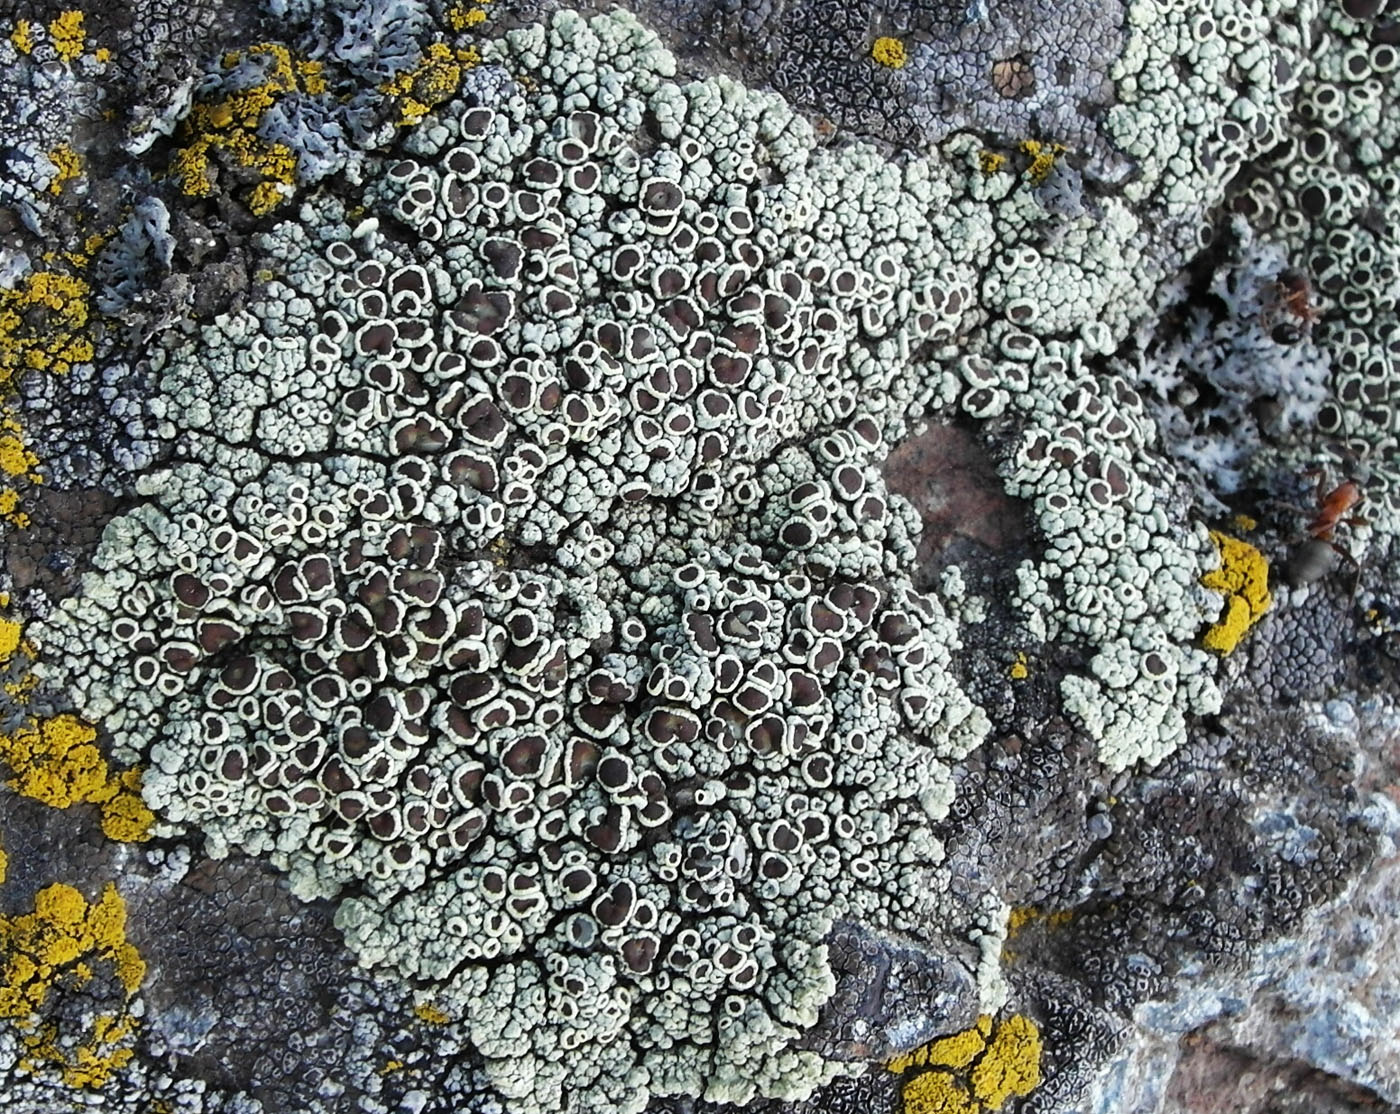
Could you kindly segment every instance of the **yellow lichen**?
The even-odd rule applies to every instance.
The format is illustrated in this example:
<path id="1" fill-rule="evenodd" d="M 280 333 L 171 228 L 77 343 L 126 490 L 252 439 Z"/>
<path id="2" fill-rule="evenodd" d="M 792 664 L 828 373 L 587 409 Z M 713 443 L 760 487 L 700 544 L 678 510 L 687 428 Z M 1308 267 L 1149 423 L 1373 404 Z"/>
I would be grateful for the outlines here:
<path id="1" fill-rule="evenodd" d="M 448 1014 L 430 1003 L 420 1003 L 414 1007 L 414 1014 L 420 1020 L 428 1024 L 437 1025 L 447 1025 L 451 1019 Z"/>
<path id="2" fill-rule="evenodd" d="M 97 61 L 104 65 L 110 61 L 112 56 L 112 51 L 106 47 L 100 47 L 95 50 L 94 54 Z"/>
<path id="3" fill-rule="evenodd" d="M 12 44 L 19 54 L 27 55 L 32 52 L 34 44 L 32 25 L 28 19 L 17 19 L 9 37 Z"/>
<path id="4" fill-rule="evenodd" d="M 214 157 L 220 154 L 237 167 L 253 171 L 262 179 L 251 188 L 247 204 L 256 215 L 263 216 L 294 195 L 297 158 L 289 146 L 262 138 L 256 133 L 266 113 L 284 96 L 299 91 L 317 95 L 327 89 L 321 63 L 295 59 L 287 47 L 277 43 L 261 43 L 244 52 L 230 51 L 222 59 L 224 68 L 231 69 L 250 59 L 265 67 L 264 80 L 249 88 L 228 94 L 219 100 L 197 102 L 181 128 L 182 145 L 172 159 L 171 170 L 187 196 L 206 197 L 214 193 Z"/>
<path id="5" fill-rule="evenodd" d="M 1017 652 L 1015 661 L 1010 666 L 1008 670 L 1009 677 L 1014 680 L 1025 680 L 1029 675 L 1029 669 L 1026 655 L 1022 652 Z"/>
<path id="6" fill-rule="evenodd" d="M 47 153 L 48 158 L 57 168 L 57 173 L 48 186 L 49 193 L 56 195 L 60 193 L 64 183 L 80 176 L 82 165 L 81 157 L 70 147 L 63 145 Z"/>
<path id="7" fill-rule="evenodd" d="M 8 662 L 20 647 L 22 640 L 22 626 L 20 622 L 0 618 L 0 664 Z"/>
<path id="8" fill-rule="evenodd" d="M 122 789 L 102 805 L 101 827 L 107 838 L 119 842 L 144 842 L 150 838 L 150 831 L 155 819 L 154 815 L 144 802 L 141 795 L 142 771 L 138 768 L 133 768 L 124 772 L 118 780 Z"/>
<path id="9" fill-rule="evenodd" d="M 1201 577 L 1202 586 L 1225 594 L 1224 612 L 1218 621 L 1204 634 L 1203 642 L 1206 648 L 1224 655 L 1233 651 L 1243 636 L 1272 606 L 1272 598 L 1268 588 L 1268 560 L 1254 547 L 1245 542 L 1213 530 L 1210 535 L 1220 555 L 1221 566 Z"/>
<path id="10" fill-rule="evenodd" d="M 260 216 L 265 215 L 286 199 L 285 184 L 277 181 L 265 181 L 253 187 L 248 196 L 248 206 L 253 213 Z"/>
<path id="11" fill-rule="evenodd" d="M 1012 939 L 1029 924 L 1042 920 L 1049 928 L 1059 928 L 1073 919 L 1073 913 L 1067 909 L 1048 913 L 1034 906 L 1013 907 L 1007 918 L 1007 940 Z"/>
<path id="12" fill-rule="evenodd" d="M 875 62 L 884 67 L 895 69 L 903 68 L 907 64 L 908 58 L 906 49 L 902 41 L 893 37 L 883 36 L 876 39 L 871 48 L 871 56 Z"/>
<path id="13" fill-rule="evenodd" d="M 15 658 L 16 654 L 23 654 L 26 660 L 25 665 L 35 657 L 35 651 L 32 645 L 23 638 L 23 621 L 0 617 L 0 667 L 6 666 Z M 0 608 L 9 607 L 9 594 L 0 592 Z"/>
<path id="14" fill-rule="evenodd" d="M 326 92 L 327 84 L 324 75 L 322 62 L 313 60 L 305 60 L 296 62 L 296 70 L 303 90 L 308 94 L 317 95 Z"/>
<path id="15" fill-rule="evenodd" d="M 107 764 L 93 743 L 97 732 L 73 716 L 65 714 L 42 721 L 31 720 L 11 735 L 0 735 L 0 758 L 15 774 L 8 784 L 17 792 L 52 807 L 65 808 L 77 802 L 96 801 L 106 792 L 108 781 Z"/>
<path id="16" fill-rule="evenodd" d="M 921 1050 L 925 1055 L 925 1063 L 931 1066 L 942 1066 L 952 1068 L 965 1068 L 979 1055 L 985 1045 L 985 1037 L 990 1025 L 990 1018 L 984 1015 L 978 1019 L 977 1025 L 962 1032 L 927 1044 Z"/>
<path id="17" fill-rule="evenodd" d="M 44 370 L 65 374 L 74 364 L 87 362 L 93 358 L 93 345 L 85 331 L 88 323 L 90 288 L 81 278 L 52 271 L 40 271 L 29 274 L 13 289 L 0 289 L 0 389 L 8 385 L 24 370 Z"/>
<path id="18" fill-rule="evenodd" d="M 463 71 L 479 64 L 481 56 L 473 49 L 455 50 L 442 41 L 430 44 L 415 68 L 398 74 L 379 87 L 380 91 L 399 100 L 398 125 L 414 126 L 420 123 L 432 110 L 455 94 L 461 83 Z"/>
<path id="19" fill-rule="evenodd" d="M 47 26 L 55 52 L 62 62 L 71 63 L 83 54 L 86 38 L 86 32 L 84 26 L 84 16 L 81 11 L 69 9 L 62 12 Z"/>
<path id="20" fill-rule="evenodd" d="M 396 1059 L 389 1059 L 379 1071 L 380 1076 L 386 1076 L 395 1072 L 402 1070 L 405 1066 L 403 1061 Z"/>
<path id="21" fill-rule="evenodd" d="M 27 702 L 29 695 L 38 684 L 38 678 L 30 671 L 17 681 L 8 681 L 3 684 L 3 691 L 10 696 L 15 703 L 20 704 Z"/>
<path id="22" fill-rule="evenodd" d="M 0 617 L 0 667 L 8 666 L 18 653 L 26 658 L 25 667 L 35 656 L 34 647 L 23 638 L 23 625 L 22 621 Z M 10 600 L 8 593 L 0 592 L 0 608 L 8 608 Z"/>
<path id="23" fill-rule="evenodd" d="M 1008 940 L 1013 937 L 1026 925 L 1040 916 L 1038 909 L 1033 906 L 1012 907 L 1007 917 L 1006 934 Z"/>
<path id="24" fill-rule="evenodd" d="M 1000 171 L 1006 162 L 1006 155 L 983 148 L 978 157 L 980 169 L 984 176 L 990 176 Z"/>
<path id="25" fill-rule="evenodd" d="M 502 534 L 494 538 L 487 544 L 486 549 L 494 565 L 499 568 L 508 567 L 514 548 L 511 541 L 506 535 Z"/>
<path id="26" fill-rule="evenodd" d="M 0 405 L 0 474 L 23 485 L 41 482 L 41 477 L 37 471 L 38 459 L 27 447 L 22 438 L 22 428 L 11 410 Z M 20 509 L 20 491 L 15 487 L 0 488 L 0 518 L 17 527 L 28 526 L 29 516 Z"/>
<path id="27" fill-rule="evenodd" d="M 2 847 L 0 847 L 0 883 L 4 882 L 6 877 L 8 862 L 7 856 Z"/>
<path id="28" fill-rule="evenodd" d="M 1031 157 L 1031 161 L 1025 172 L 1030 182 L 1036 185 L 1044 183 L 1049 177 L 1059 157 L 1067 151 L 1066 147 L 1057 143 L 1047 144 L 1036 140 L 1028 139 L 1020 144 L 1021 151 Z"/>
<path id="29" fill-rule="evenodd" d="M 1222 655 L 1231 654 L 1253 622 L 1251 610 L 1247 602 L 1241 596 L 1229 596 L 1225 602 L 1225 611 L 1220 620 L 1207 631 L 1203 639 L 1205 647 Z"/>
<path id="30" fill-rule="evenodd" d="M 454 31 L 463 31 L 483 23 L 488 18 L 483 6 L 491 0 L 471 0 L 471 3 L 457 3 L 448 8 L 446 15 L 447 24 Z"/>
<path id="31" fill-rule="evenodd" d="M 47 1066 L 60 1069 L 65 1082 L 74 1087 L 99 1088 L 131 1060 L 136 1021 L 126 1012 L 97 1014 L 91 1031 L 66 1039 L 55 1023 L 41 1021 L 40 1014 L 51 995 L 68 987 L 79 987 L 90 981 L 99 967 L 108 969 L 131 999 L 146 974 L 146 964 L 125 937 L 126 913 L 124 901 L 110 882 L 97 902 L 91 904 L 74 888 L 57 882 L 37 893 L 33 913 L 0 919 L 0 1017 L 16 1026 L 24 1052 L 19 1066 L 31 1072 Z"/>
<path id="32" fill-rule="evenodd" d="M 100 1014 L 94 1020 L 92 1040 L 77 1047 L 71 1062 L 63 1067 L 63 1080 L 69 1086 L 75 1088 L 99 1088 L 105 1085 L 114 1073 L 127 1065 L 135 1054 L 129 1044 L 134 1037 L 137 1025 L 136 1020 L 128 1015 Z"/>
<path id="33" fill-rule="evenodd" d="M 950 1073 L 939 1071 L 929 1071 L 914 1077 L 905 1083 L 901 1090 L 902 1105 L 904 1114 L 979 1114 L 980 1108 L 966 1089 Z"/>
<path id="34" fill-rule="evenodd" d="M 0 518 L 18 528 L 27 528 L 31 522 L 27 513 L 18 509 L 20 504 L 20 494 L 12 488 L 2 488 L 0 492 Z"/>
<path id="35" fill-rule="evenodd" d="M 102 805 L 102 829 L 109 838 L 122 841 L 143 841 L 149 838 L 149 828 L 155 817 L 140 799 L 140 770 L 128 770 L 119 775 L 110 775 L 107 763 L 94 744 L 96 730 L 72 715 L 65 714 L 40 721 L 32 718 L 10 735 L 0 734 L 0 760 L 14 774 L 6 784 L 20 794 L 55 808 L 66 808 L 81 802 Z"/>
<path id="36" fill-rule="evenodd" d="M 999 1110 L 1011 1096 L 1027 1096 L 1040 1082 L 1040 1063 L 1042 1043 L 1038 1029 L 1032 1021 L 1022 1015 L 1014 1015 L 998 1026 L 985 1053 L 972 1070 L 971 1078 L 973 1093 L 986 1110 Z"/>
<path id="37" fill-rule="evenodd" d="M 904 1114 L 988 1114 L 1001 1109 L 1011 1097 L 1028 1095 L 1040 1081 L 1041 1038 L 1035 1023 L 1022 1015 L 1014 1015 L 998 1024 L 984 1014 L 971 1029 L 933 1041 L 888 1063 L 887 1068 L 900 1074 L 915 1070 L 901 1085 Z"/>
<path id="38" fill-rule="evenodd" d="M 26 476 L 37 466 L 38 459 L 25 445 L 17 431 L 0 424 L 0 471 L 9 477 Z"/>

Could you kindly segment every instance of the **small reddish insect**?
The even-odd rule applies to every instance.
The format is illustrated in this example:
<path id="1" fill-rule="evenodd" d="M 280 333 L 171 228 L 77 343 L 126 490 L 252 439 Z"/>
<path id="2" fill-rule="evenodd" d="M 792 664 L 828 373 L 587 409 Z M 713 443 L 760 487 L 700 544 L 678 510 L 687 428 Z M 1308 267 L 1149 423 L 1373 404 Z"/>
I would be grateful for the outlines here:
<path id="1" fill-rule="evenodd" d="M 1312 285 L 1307 275 L 1298 268 L 1287 268 L 1279 273 L 1265 288 L 1266 303 L 1261 318 L 1261 324 L 1271 326 L 1271 337 L 1277 344 L 1297 344 L 1321 317 L 1320 311 L 1313 303 Z"/>
<path id="2" fill-rule="evenodd" d="M 1362 524 L 1364 519 L 1343 519 L 1344 515 L 1362 502 L 1364 496 L 1358 483 L 1349 478 L 1325 494 L 1319 494 L 1318 512 L 1308 526 L 1308 533 L 1317 540 L 1331 541 L 1338 523 Z"/>
<path id="3" fill-rule="evenodd" d="M 1364 501 L 1364 493 L 1355 479 L 1347 479 L 1328 491 L 1324 477 L 1319 474 L 1316 509 L 1306 528 L 1307 539 L 1297 549 L 1290 560 L 1288 570 L 1290 582 L 1297 586 L 1314 582 L 1329 573 L 1334 563 L 1334 554 L 1349 564 L 1354 572 L 1352 590 L 1354 594 L 1360 578 L 1360 565 L 1352 555 L 1336 538 L 1337 528 L 1342 525 L 1357 526 L 1366 524 L 1366 518 L 1348 514 Z"/>

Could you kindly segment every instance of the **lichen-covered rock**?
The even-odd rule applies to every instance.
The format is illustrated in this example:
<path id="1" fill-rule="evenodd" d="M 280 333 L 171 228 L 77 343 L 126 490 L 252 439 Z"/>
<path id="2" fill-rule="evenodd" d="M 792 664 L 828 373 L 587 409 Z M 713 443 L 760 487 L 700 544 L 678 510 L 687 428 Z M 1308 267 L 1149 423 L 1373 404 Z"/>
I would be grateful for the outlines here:
<path id="1" fill-rule="evenodd" d="M 1245 916 L 1226 915 L 1242 925 L 1263 911 L 1257 905 L 1285 911 L 1286 931 L 1255 948 L 1246 947 L 1250 929 L 1235 938 L 1238 962 L 1189 970 L 1174 990 L 1135 1009 L 1136 1037 L 1112 1071 L 1102 1075 L 1080 1108 L 1108 1113 L 1129 1106 L 1178 1114 L 1209 1109 L 1223 1098 L 1235 1109 L 1257 1111 L 1353 1110 L 1395 1101 L 1396 1079 L 1393 1029 L 1388 1022 L 1395 989 L 1389 957 L 1391 936 L 1377 927 L 1393 911 L 1395 886 L 1393 850 L 1397 827 L 1392 754 L 1397 725 L 1393 706 L 1371 700 L 1357 708 L 1337 701 L 1306 727 L 1347 750 L 1366 737 L 1382 741 L 1380 752 L 1353 755 L 1363 791 L 1384 787 L 1384 792 L 1357 801 L 1347 824 L 1377 842 L 1381 855 L 1370 868 L 1338 892 L 1336 905 L 1305 913 L 1307 900 L 1278 890 L 1278 880 L 1292 876 L 1290 888 L 1309 873 L 1310 862 L 1336 848 L 1335 832 L 1313 827 L 1317 795 L 1295 810 L 1286 793 L 1281 811 L 1260 811 L 1252 823 L 1276 842 L 1276 860 L 1252 879 L 1265 882 L 1261 902 L 1248 901 Z"/>
<path id="2" fill-rule="evenodd" d="M 1046 1112 L 1127 1095 L 1094 1082 L 1152 1008 L 1206 971 L 1229 970 L 1336 898 L 1374 852 L 1375 812 L 1357 799 L 1362 734 L 1328 698 L 1338 682 L 1394 694 L 1394 470 L 1389 135 L 1390 30 L 1313 2 L 1091 5 L 648 4 L 591 18 L 520 3 L 270 0 L 267 6 L 135 3 L 129 20 L 63 13 L 9 38 L 14 153 L 63 135 L 36 177 L 11 158 L 0 187 L 25 212 L 0 219 L 0 379 L 17 384 L 24 426 L 4 415 L 0 517 L 39 523 L 4 555 L 40 681 L 21 673 L 18 620 L 6 620 L 8 700 L 1 758 L 31 799 L 83 811 L 111 790 L 131 831 L 135 785 L 106 771 L 140 761 L 157 877 L 130 865 L 134 933 L 166 955 L 114 1109 L 380 1111 L 682 1110 L 741 1101 L 770 1111 L 923 1110 L 1020 1100 Z M 45 851 L 1 815 L 3 916 L 23 916 L 82 859 L 45 824 Z M 267 859 L 309 905 L 301 957 L 289 897 L 240 855 Z M 326 1006 L 346 957 L 326 941 L 331 918 L 365 973 Z M 1302 474 L 1327 460 L 1354 477 L 1331 504 Z M 81 1051 L 84 999 L 63 997 L 59 1047 Z M 37 1111 L 60 1102 L 53 1071 L 19 1093 Z M 88 225 L 103 233 L 45 257 L 38 241 Z M 938 140 L 937 148 L 892 153 L 870 141 Z M 102 86 L 106 42 L 129 64 Z M 194 870 L 180 840 L 224 860 Z M 25 1071 L 4 1029 L 0 1063 Z"/>
<path id="3" fill-rule="evenodd" d="M 1001 0 L 948 5 L 924 0 L 893 4 L 808 0 L 782 5 L 763 0 L 724 3 L 663 0 L 655 5 L 658 21 L 677 28 L 676 47 L 728 44 L 753 85 L 770 83 L 797 105 L 813 109 L 858 134 L 896 142 L 937 142 L 960 130 L 975 131 L 1009 150 L 1028 137 L 1061 142 L 1092 154 L 1099 173 L 1118 175 L 1126 168 L 1100 133 L 1101 112 L 1113 99 L 1109 68 L 1122 49 L 1124 12 L 1120 3 L 1055 5 Z"/>
<path id="4" fill-rule="evenodd" d="M 1310 68 L 1287 118 L 1286 140 L 1233 191 L 1232 207 L 1308 276 L 1321 317 L 1311 330 L 1315 342 L 1328 353 L 1331 370 L 1330 394 L 1317 413 L 1317 434 L 1367 463 L 1370 515 L 1377 531 L 1393 536 L 1400 511 L 1400 479 L 1395 450 L 1396 376 L 1393 365 L 1397 321 L 1395 308 L 1400 272 L 1395 239 L 1391 233 L 1400 198 L 1389 152 L 1400 142 L 1392 113 L 1385 108 L 1397 96 L 1397 53 L 1392 26 L 1373 5 L 1324 5 Z M 1256 466 L 1257 472 L 1276 465 L 1280 454 L 1267 454 Z"/>

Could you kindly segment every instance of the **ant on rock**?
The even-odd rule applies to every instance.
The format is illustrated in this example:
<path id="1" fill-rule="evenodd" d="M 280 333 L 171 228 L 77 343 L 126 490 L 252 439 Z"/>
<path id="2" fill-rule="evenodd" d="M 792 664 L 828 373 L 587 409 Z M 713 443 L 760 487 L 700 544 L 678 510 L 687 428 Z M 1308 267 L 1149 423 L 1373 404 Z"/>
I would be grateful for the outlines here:
<path id="1" fill-rule="evenodd" d="M 1322 315 L 1314 304 L 1312 285 L 1307 275 L 1300 269 L 1291 267 L 1279 272 L 1275 279 L 1264 286 L 1264 307 L 1260 317 L 1260 325 L 1270 328 L 1270 336 L 1276 344 L 1298 344 Z"/>
<path id="2" fill-rule="evenodd" d="M 1305 529 L 1306 538 L 1297 546 L 1287 565 L 1287 578 L 1293 586 L 1300 587 L 1317 581 L 1333 570 L 1336 556 L 1349 564 L 1353 569 L 1352 592 L 1353 596 L 1359 584 L 1361 570 L 1359 562 L 1336 538 L 1337 528 L 1342 525 L 1353 527 L 1366 525 L 1367 518 L 1348 514 L 1364 500 L 1364 492 L 1356 479 L 1348 478 L 1329 490 L 1322 468 L 1312 468 L 1302 474 L 1318 476 L 1316 506 L 1311 518 Z"/>

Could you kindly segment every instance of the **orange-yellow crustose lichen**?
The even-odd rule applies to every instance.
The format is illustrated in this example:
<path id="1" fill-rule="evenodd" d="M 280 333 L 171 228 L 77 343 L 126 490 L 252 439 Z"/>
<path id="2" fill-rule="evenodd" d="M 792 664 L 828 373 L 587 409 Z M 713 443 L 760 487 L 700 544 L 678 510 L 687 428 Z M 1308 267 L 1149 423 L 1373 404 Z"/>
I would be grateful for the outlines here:
<path id="1" fill-rule="evenodd" d="M 978 155 L 979 166 L 983 175 L 989 177 L 1002 169 L 1006 162 L 1006 155 L 984 148 Z"/>
<path id="2" fill-rule="evenodd" d="M 985 1052 L 971 1071 L 972 1091 L 985 1110 L 999 1110 L 1012 1096 L 1021 1097 L 1029 1094 L 1040 1082 L 1040 1062 L 1043 1049 L 1038 1029 L 1031 1020 L 1021 1015 L 1014 1015 L 998 1026 Z"/>
<path id="3" fill-rule="evenodd" d="M 26 56 L 32 52 L 34 44 L 32 25 L 28 19 L 17 19 L 8 37 L 18 53 Z"/>
<path id="4" fill-rule="evenodd" d="M 981 1015 L 973 1027 L 951 1036 L 939 1038 L 888 1062 L 887 1069 L 897 1073 L 902 1073 L 913 1067 L 931 1066 L 936 1067 L 967 1068 L 986 1047 L 986 1039 L 992 1029 L 992 1018 L 988 1015 Z"/>
<path id="5" fill-rule="evenodd" d="M 0 492 L 0 520 L 5 521 L 18 528 L 27 528 L 30 522 L 28 514 L 20 509 L 20 497 L 19 492 L 12 488 L 2 488 Z"/>
<path id="6" fill-rule="evenodd" d="M 42 720 L 31 719 L 10 735 L 0 734 L 0 759 L 13 775 L 7 783 L 17 793 L 58 809 L 81 803 L 101 805 L 103 831 L 109 838 L 127 843 L 147 840 L 154 816 L 140 798 L 140 771 L 133 769 L 114 776 L 94 743 L 96 730 L 72 715 L 65 714 Z"/>
<path id="7" fill-rule="evenodd" d="M 1021 151 L 1031 157 L 1031 161 L 1025 172 L 1030 182 L 1037 185 L 1044 183 L 1049 177 L 1059 157 L 1068 149 L 1059 143 L 1047 144 L 1036 140 L 1028 139 L 1020 144 Z"/>
<path id="8" fill-rule="evenodd" d="M 288 145 L 264 139 L 256 133 L 266 113 L 282 96 L 299 91 L 317 95 L 327 89 L 320 62 L 296 60 L 284 45 L 265 42 L 243 52 L 231 51 L 221 60 L 225 69 L 232 69 L 246 59 L 257 60 L 267 68 L 264 82 L 215 100 L 196 104 L 182 126 L 180 147 L 172 161 L 172 170 L 186 196 L 207 197 L 214 193 L 214 167 L 211 160 L 218 153 L 228 158 L 234 165 L 254 171 L 262 179 L 250 189 L 246 204 L 256 215 L 264 215 L 292 196 L 295 185 L 296 156 Z"/>
<path id="9" fill-rule="evenodd" d="M 1208 629 L 1203 638 L 1204 646 L 1223 655 L 1232 652 L 1248 629 L 1273 605 L 1268 586 L 1268 561 L 1255 547 L 1217 531 L 1211 531 L 1210 536 L 1220 554 L 1221 566 L 1201 577 L 1202 586 L 1225 594 L 1225 610 L 1218 622 Z"/>
<path id="10" fill-rule="evenodd" d="M 16 621 L 0 618 L 0 665 L 8 663 L 22 644 L 22 624 Z"/>
<path id="11" fill-rule="evenodd" d="M 96 736 L 94 729 L 71 715 L 61 715 L 42 721 L 30 720 L 11 735 L 0 735 L 0 757 L 13 773 L 8 785 L 20 794 L 55 808 L 66 808 L 76 803 L 94 800 L 104 792 L 108 783 L 108 766 L 93 742 Z"/>
<path id="12" fill-rule="evenodd" d="M 441 41 L 429 45 L 416 67 L 398 74 L 379 87 L 380 91 L 399 100 L 398 125 L 403 126 L 416 126 L 436 107 L 451 98 L 460 86 L 463 72 L 479 64 L 481 55 L 474 49 L 454 49 Z"/>
<path id="13" fill-rule="evenodd" d="M 871 48 L 871 56 L 875 62 L 884 67 L 895 69 L 903 68 L 907 64 L 908 56 L 904 43 L 895 37 L 883 36 L 876 39 Z"/>
<path id="14" fill-rule="evenodd" d="M 93 358 L 93 343 L 86 333 L 89 317 L 90 288 L 81 278 L 53 271 L 29 273 L 14 289 L 0 289 L 0 388 L 6 387 L 23 371 L 32 369 L 65 373 L 75 364 L 87 362 Z"/>
<path id="15" fill-rule="evenodd" d="M 57 173 L 47 188 L 51 194 L 59 194 L 65 183 L 80 176 L 82 164 L 81 157 L 70 147 L 63 145 L 49 152 L 47 156 L 57 169 Z"/>
<path id="16" fill-rule="evenodd" d="M 1006 936 L 1001 953 L 1003 962 L 1012 962 L 1017 958 L 1017 954 L 1012 948 L 1012 943 L 1020 932 L 1030 924 L 1038 922 L 1053 930 L 1058 928 L 1072 920 L 1073 914 L 1069 911 L 1046 912 L 1033 906 L 1024 906 L 1011 909 L 1007 919 Z"/>
<path id="17" fill-rule="evenodd" d="M 447 1025 L 451 1019 L 449 1015 L 430 1003 L 420 1003 L 414 1007 L 414 1013 L 417 1018 L 427 1024 L 436 1025 Z"/>
<path id="18" fill-rule="evenodd" d="M 20 493 L 13 484 L 29 484 L 42 482 L 37 470 L 38 459 L 22 440 L 22 428 L 9 409 L 0 406 L 0 483 L 9 482 L 0 489 L 0 519 L 20 528 L 28 527 L 29 515 L 19 509 Z M 9 659 L 7 654 L 0 658 L 0 663 Z"/>
<path id="19" fill-rule="evenodd" d="M 0 884 L 5 881 L 7 873 L 8 861 L 7 856 L 2 847 L 0 847 Z"/>
<path id="20" fill-rule="evenodd" d="M 79 1044 L 63 1071 L 63 1079 L 68 1086 L 76 1088 L 99 1088 L 105 1086 L 113 1074 L 129 1063 L 134 1053 L 130 1045 L 135 1035 L 138 1022 L 128 1014 L 101 1014 L 95 1017 L 91 1039 Z M 45 1053 L 51 1060 L 54 1051 L 59 1051 L 50 1037 Z M 49 1031 L 56 1033 L 52 1026 Z"/>
<path id="21" fill-rule="evenodd" d="M 449 28 L 455 31 L 463 31 L 487 21 L 487 14 L 483 7 L 491 0 L 471 0 L 471 3 L 455 3 L 446 11 L 446 20 Z"/>
<path id="22" fill-rule="evenodd" d="M 1051 928 L 1058 928 L 1073 919 L 1073 912 L 1066 910 L 1047 913 L 1034 906 L 1013 907 L 1008 915 L 1007 926 L 1007 939 L 1011 939 L 1031 922 L 1042 921 Z"/>
<path id="23" fill-rule="evenodd" d="M 141 795 L 142 773 L 139 768 L 134 767 L 125 771 L 115 779 L 119 787 L 116 793 L 103 804 L 101 824 L 104 835 L 117 842 L 143 842 L 150 838 L 150 828 L 154 821 L 154 815 L 144 802 Z"/>
<path id="24" fill-rule="evenodd" d="M 43 1008 L 54 992 L 84 986 L 104 967 L 117 979 L 129 1001 L 145 976 L 146 965 L 134 947 L 125 940 L 126 908 L 114 886 L 109 883 L 98 900 L 90 905 L 76 888 L 62 884 L 49 885 L 35 896 L 34 913 L 0 919 L 0 1017 L 16 1026 L 22 1047 L 21 1068 L 31 1072 L 47 1067 L 59 1068 L 66 1083 L 74 1087 L 101 1087 L 132 1058 L 130 1043 L 137 1024 L 127 1012 L 97 1014 L 90 1032 L 75 1036 L 61 1033 L 55 1023 L 41 1020 Z"/>
<path id="25" fill-rule="evenodd" d="M 0 689 L 17 705 L 27 704 L 30 694 L 38 685 L 38 677 L 32 672 L 23 672 L 17 679 L 7 680 L 0 684 Z M 22 648 L 28 653 L 30 649 L 26 643 Z"/>
<path id="26" fill-rule="evenodd" d="M 1037 919 L 1041 914 L 1035 906 L 1020 906 L 1011 908 L 1007 918 L 1006 933 L 1007 940 L 1011 939 L 1026 925 Z"/>
<path id="27" fill-rule="evenodd" d="M 902 1108 L 905 1114 L 980 1114 L 981 1108 L 966 1088 L 950 1073 L 943 1071 L 927 1071 L 916 1076 L 905 1083 L 901 1090 Z"/>
<path id="28" fill-rule="evenodd" d="M 55 52 L 62 62 L 71 63 L 81 56 L 85 47 L 86 33 L 84 26 L 84 16 L 81 11 L 69 9 L 62 12 L 47 26 Z"/>
<path id="29" fill-rule="evenodd" d="M 985 1014 L 968 1030 L 930 1042 L 887 1063 L 889 1070 L 908 1076 L 900 1089 L 904 1114 L 988 1114 L 1001 1109 L 1010 1098 L 1027 1096 L 1040 1082 L 1041 1039 L 1036 1024 L 1022 1015 L 1014 1015 L 998 1023 Z"/>

